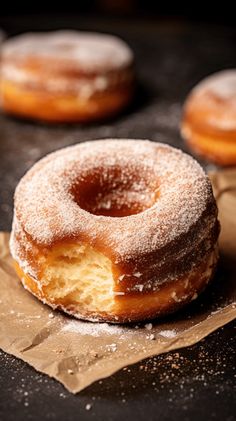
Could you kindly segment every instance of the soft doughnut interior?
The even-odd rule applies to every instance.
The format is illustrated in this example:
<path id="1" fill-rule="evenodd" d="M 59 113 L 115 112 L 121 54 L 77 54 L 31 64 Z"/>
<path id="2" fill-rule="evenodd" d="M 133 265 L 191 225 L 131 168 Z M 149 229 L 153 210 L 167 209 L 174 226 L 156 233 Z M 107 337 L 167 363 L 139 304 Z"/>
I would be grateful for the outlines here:
<path id="1" fill-rule="evenodd" d="M 172 282 L 167 282 L 155 291 L 146 294 L 128 293 L 114 291 L 115 283 L 112 277 L 111 268 L 111 262 L 106 257 L 86 246 L 80 246 L 68 248 L 60 248 L 50 256 L 51 260 L 51 267 L 45 269 L 43 279 L 40 279 L 40 284 L 32 278 L 25 274 L 16 262 L 16 270 L 26 288 L 43 301 L 78 317 L 96 321 L 103 320 L 122 323 L 129 321 L 141 320 L 172 312 L 184 304 L 196 299 L 198 295 L 204 288 L 213 275 L 218 257 L 218 248 L 216 244 L 215 249 L 196 267 L 188 273 Z"/>
<path id="2" fill-rule="evenodd" d="M 89 310 L 94 312 L 103 310 L 108 312 L 112 311 L 113 303 L 113 278 L 110 259 L 105 256 L 88 245 L 77 244 L 61 247 L 56 247 L 47 258 L 45 263 L 41 281 L 43 291 L 55 304 L 63 301 L 64 305 L 67 303 L 79 303 L 79 309 L 83 311 Z"/>

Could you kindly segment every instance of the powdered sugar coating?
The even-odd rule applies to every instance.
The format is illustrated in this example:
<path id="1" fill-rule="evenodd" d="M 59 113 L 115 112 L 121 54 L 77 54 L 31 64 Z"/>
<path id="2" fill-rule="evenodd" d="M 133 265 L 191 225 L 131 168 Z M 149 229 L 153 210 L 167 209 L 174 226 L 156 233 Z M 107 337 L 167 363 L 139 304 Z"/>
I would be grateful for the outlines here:
<path id="1" fill-rule="evenodd" d="M 62 60 L 66 65 L 66 62 L 71 63 L 77 68 L 81 70 L 94 72 L 105 68 L 107 71 L 119 69 L 130 65 L 133 60 L 133 54 L 129 47 L 120 39 L 115 36 L 104 34 L 65 30 L 45 33 L 28 33 L 10 39 L 4 43 L 3 50 L 3 59 L 16 59 L 24 60 L 31 56 L 41 58 Z"/>
<path id="2" fill-rule="evenodd" d="M 214 142 L 217 141 L 217 138 L 229 132 L 234 132 L 236 129 L 236 69 L 231 69 L 216 73 L 202 80 L 191 92 L 185 104 L 185 113 L 186 125 L 188 126 L 187 119 L 191 120 L 189 125 L 193 124 L 197 128 L 198 132 L 207 132 L 211 136 L 212 130 L 224 132 L 225 133 L 215 133 L 213 137 Z M 184 137 L 189 137 L 188 127 L 182 130 Z M 232 135 L 235 139 L 235 134 Z"/>
<path id="3" fill-rule="evenodd" d="M 170 249 L 166 253 L 166 259 L 172 251 L 171 243 L 189 233 L 208 209 L 208 213 L 205 217 L 195 235 L 184 241 L 176 252 L 178 256 L 183 256 L 187 247 L 189 249 L 196 247 L 196 242 L 208 237 L 216 220 L 216 209 L 209 180 L 203 170 L 194 159 L 178 150 L 163 144 L 140 140 L 111 140 L 89 141 L 64 149 L 46 157 L 33 166 L 31 170 L 22 178 L 16 190 L 15 197 L 15 218 L 11 243 L 12 254 L 19 259 L 18 243 L 15 239 L 14 230 L 20 232 L 23 243 L 27 244 L 26 237 L 31 238 L 36 245 L 48 247 L 57 241 L 62 241 L 73 238 L 78 241 L 85 236 L 90 245 L 95 247 L 102 242 L 105 248 L 110 249 L 115 262 L 131 259 L 135 256 L 144 256 L 148 253 L 163 250 L 168 244 Z M 83 209 L 75 202 L 70 190 L 72 185 L 85 174 L 96 167 L 102 171 L 106 171 L 117 165 L 123 168 L 128 167 L 140 172 L 145 171 L 159 180 L 159 196 L 155 204 L 141 213 L 124 217 L 111 217 L 91 214 Z M 209 206 L 213 208 L 209 214 Z"/>
<path id="4" fill-rule="evenodd" d="M 85 98 L 91 97 L 94 93 L 107 91 L 107 90 L 116 88 L 119 86 L 126 85 L 133 82 L 133 73 L 131 69 L 123 69 L 123 70 L 111 75 L 110 73 L 99 74 L 93 78 L 89 78 L 85 76 L 81 77 L 68 77 L 68 75 L 58 74 L 52 72 L 51 76 L 43 78 L 41 72 L 34 73 L 21 67 L 22 68 L 17 67 L 14 62 L 10 64 L 6 63 L 2 64 L 1 74 L 4 79 L 21 85 L 37 88 L 45 89 L 49 92 L 60 93 L 76 93 Z"/>
<path id="5" fill-rule="evenodd" d="M 232 69 L 228 70 L 224 70 L 213 74 L 207 77 L 197 85 L 194 89 L 194 93 L 202 93 L 209 92 L 225 100 L 230 100 L 234 101 L 236 106 L 236 69 Z"/>

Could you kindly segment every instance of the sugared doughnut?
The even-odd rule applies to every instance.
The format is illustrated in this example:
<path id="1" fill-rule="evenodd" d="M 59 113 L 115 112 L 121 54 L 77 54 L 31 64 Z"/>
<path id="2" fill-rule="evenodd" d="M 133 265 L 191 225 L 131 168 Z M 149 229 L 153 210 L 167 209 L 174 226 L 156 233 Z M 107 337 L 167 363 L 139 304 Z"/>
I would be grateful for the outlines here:
<path id="1" fill-rule="evenodd" d="M 133 66 L 133 55 L 130 49 L 122 40 L 110 35 L 72 31 L 58 31 L 49 33 L 31 33 L 18 36 L 7 41 L 3 44 L 2 63 L 2 75 L 1 92 L 3 100 L 3 109 L 7 112 L 19 116 L 52 122 L 86 122 L 106 118 L 115 114 L 128 104 L 133 94 L 134 77 Z"/>
<path id="2" fill-rule="evenodd" d="M 51 154 L 34 165 L 21 180 L 15 192 L 15 211 L 10 246 L 16 269 L 25 287 L 41 300 L 54 308 L 58 308 L 77 317 L 94 321 L 126 322 L 151 318 L 172 312 L 197 297 L 212 277 L 218 257 L 217 241 L 219 230 L 216 205 L 208 177 L 194 159 L 178 150 L 163 144 L 139 140 L 124 140 L 118 139 L 86 142 Z"/>
<path id="3" fill-rule="evenodd" d="M 185 102 L 181 131 L 184 138 L 192 149 L 201 156 L 220 165 L 236 165 L 236 69 L 232 69 L 216 73 L 205 79 L 194 88 Z"/>

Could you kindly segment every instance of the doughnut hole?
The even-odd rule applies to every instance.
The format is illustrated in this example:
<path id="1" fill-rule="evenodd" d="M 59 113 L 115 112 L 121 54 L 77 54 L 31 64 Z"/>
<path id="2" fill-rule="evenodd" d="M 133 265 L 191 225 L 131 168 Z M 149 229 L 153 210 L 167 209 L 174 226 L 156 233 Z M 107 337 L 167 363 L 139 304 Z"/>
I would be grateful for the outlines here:
<path id="1" fill-rule="evenodd" d="M 83 175 L 73 185 L 71 191 L 75 201 L 81 208 L 94 215 L 102 215 L 112 217 L 124 217 L 140 213 L 154 205 L 158 197 L 158 180 L 150 170 L 143 165 L 143 167 L 139 165 L 131 166 L 108 166 L 103 168 L 97 167 Z"/>

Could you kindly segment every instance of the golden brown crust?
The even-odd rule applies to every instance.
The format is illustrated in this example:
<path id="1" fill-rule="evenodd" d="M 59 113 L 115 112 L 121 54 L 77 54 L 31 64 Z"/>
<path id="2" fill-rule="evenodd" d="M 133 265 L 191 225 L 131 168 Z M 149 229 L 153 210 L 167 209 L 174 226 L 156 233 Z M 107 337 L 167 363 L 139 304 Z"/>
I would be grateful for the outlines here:
<path id="1" fill-rule="evenodd" d="M 218 73 L 204 80 L 194 88 L 185 102 L 181 128 L 182 136 L 193 151 L 204 158 L 223 166 L 232 165 L 236 164 L 236 92 L 235 88 L 236 84 L 236 70 L 231 70 Z"/>
<path id="2" fill-rule="evenodd" d="M 1 89 L 4 109 L 7 113 L 28 119 L 29 118 L 36 119 L 47 122 L 65 122 L 80 122 L 84 123 L 101 119 L 105 119 L 114 115 L 128 105 L 133 95 L 133 86 L 123 86 L 100 94 L 96 94 L 86 99 L 77 97 L 79 96 L 70 92 L 66 93 L 51 93 L 44 90 L 34 90 L 23 87 L 8 81 L 2 80 Z"/>
<path id="3" fill-rule="evenodd" d="M 176 311 L 196 298 L 202 292 L 213 277 L 218 259 L 218 247 L 213 252 L 204 259 L 197 269 L 182 277 L 161 285 L 157 291 L 151 292 L 128 293 L 128 294 L 115 297 L 115 308 L 112 313 L 103 312 L 102 310 L 96 313 L 82 310 L 78 313 L 78 303 L 74 302 L 69 299 L 57 300 L 52 301 L 50 296 L 47 296 L 46 290 L 36 281 L 24 272 L 20 267 L 17 262 L 14 262 L 15 269 L 25 288 L 42 301 L 58 310 L 62 310 L 80 319 L 95 321 L 102 321 L 118 323 L 134 322 L 151 319 L 169 314 Z"/>
<path id="4" fill-rule="evenodd" d="M 236 142 L 232 141 L 230 137 L 226 135 L 222 135 L 217 132 L 213 135 L 204 134 L 199 131 L 195 129 L 193 125 L 189 124 L 186 118 L 182 125 L 181 131 L 183 137 L 186 141 L 192 151 L 203 158 L 221 166 L 231 166 L 236 164 Z M 236 140 L 236 131 L 234 137 Z"/>
<path id="5" fill-rule="evenodd" d="M 10 245 L 13 257 L 17 263 L 17 270 L 26 287 L 41 299 L 57 307 L 62 307 L 67 311 L 78 316 L 122 322 L 142 319 L 170 312 L 187 302 L 206 285 L 212 275 L 217 259 L 216 245 L 219 233 L 219 223 L 217 219 L 217 209 L 208 177 L 197 163 L 192 158 L 169 146 L 148 141 L 124 140 L 119 139 L 88 142 L 54 153 L 40 161 L 26 174 L 17 187 L 15 195 L 15 213 Z M 102 307 L 95 312 L 80 308 L 70 293 L 60 301 L 55 301 L 50 296 L 51 286 L 58 277 L 56 273 L 50 278 L 47 271 L 61 262 L 67 262 L 66 252 L 72 251 L 72 261 L 82 261 L 75 252 L 77 246 L 90 247 L 92 251 L 103 255 L 110 263 L 110 270 L 108 278 L 112 279 L 112 296 L 115 304 L 111 312 L 103 313 Z M 77 273 L 77 279 L 81 279 Z"/>
<path id="6" fill-rule="evenodd" d="M 60 31 L 55 33 L 41 34 L 28 34 L 11 39 L 5 42 L 2 55 L 1 86 L 2 107 L 7 112 L 22 117 L 51 122 L 88 122 L 110 117 L 122 110 L 131 100 L 134 89 L 134 76 L 132 51 L 123 42 L 115 37 L 98 34 L 91 34 L 69 31 Z"/>

